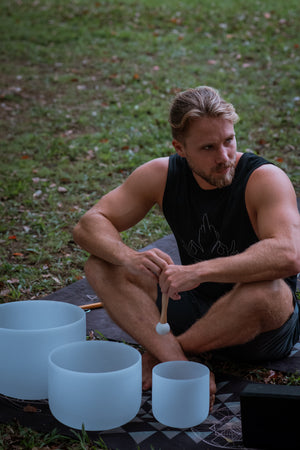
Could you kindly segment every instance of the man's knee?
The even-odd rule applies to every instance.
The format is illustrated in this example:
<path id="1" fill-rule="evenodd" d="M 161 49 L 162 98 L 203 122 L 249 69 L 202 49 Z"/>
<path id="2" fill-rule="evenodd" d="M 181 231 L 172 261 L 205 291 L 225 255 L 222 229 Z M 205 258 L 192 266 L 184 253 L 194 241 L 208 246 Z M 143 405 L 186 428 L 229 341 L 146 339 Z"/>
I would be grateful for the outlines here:
<path id="1" fill-rule="evenodd" d="M 144 276 L 131 274 L 125 266 L 117 266 L 91 255 L 86 262 L 84 268 L 86 277 L 92 287 L 97 287 L 98 290 L 110 289 L 126 292 L 135 286 L 143 290 L 156 299 L 157 293 L 157 285 L 152 278 Z"/>
<path id="2" fill-rule="evenodd" d="M 86 262 L 84 267 L 84 271 L 87 279 L 88 281 L 92 281 L 95 277 L 99 278 L 99 277 L 103 271 L 104 261 L 102 261 L 94 256 L 90 256 Z"/>
<path id="3" fill-rule="evenodd" d="M 247 299 L 254 314 L 256 314 L 260 321 L 263 331 L 267 331 L 279 328 L 281 326 L 285 323 L 293 312 L 294 308 L 293 301 L 293 296 L 291 291 L 287 284 L 282 280 L 276 280 L 272 281 L 267 281 L 256 283 L 247 284 Z"/>
<path id="4" fill-rule="evenodd" d="M 86 262 L 84 268 L 85 274 L 87 279 L 92 285 L 94 281 L 112 282 L 111 281 L 115 280 L 115 282 L 119 281 L 123 278 L 126 278 L 126 269 L 121 266 L 117 266 L 110 263 L 101 259 L 91 255 Z"/>

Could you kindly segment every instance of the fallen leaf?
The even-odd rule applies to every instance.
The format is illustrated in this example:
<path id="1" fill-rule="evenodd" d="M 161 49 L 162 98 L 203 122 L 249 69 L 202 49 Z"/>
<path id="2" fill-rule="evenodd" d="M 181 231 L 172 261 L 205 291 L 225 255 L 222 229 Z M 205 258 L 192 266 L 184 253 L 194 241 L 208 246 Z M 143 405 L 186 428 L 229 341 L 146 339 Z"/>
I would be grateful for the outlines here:
<path id="1" fill-rule="evenodd" d="M 58 192 L 62 193 L 66 193 L 67 191 L 68 190 L 64 187 L 60 186 L 57 188 Z"/>
<path id="2" fill-rule="evenodd" d="M 33 198 L 37 198 L 41 196 L 42 195 L 42 191 L 40 190 L 38 190 L 33 194 Z"/>
<path id="3" fill-rule="evenodd" d="M 139 74 L 137 73 L 136 72 L 133 76 L 133 77 L 135 80 L 139 80 L 140 78 Z"/>
<path id="4" fill-rule="evenodd" d="M 31 412 L 35 413 L 37 412 L 37 408 L 31 405 L 26 405 L 23 409 L 23 411 L 27 412 Z"/>
<path id="5" fill-rule="evenodd" d="M 88 150 L 87 155 L 85 159 L 88 160 L 94 159 L 95 158 L 95 154 L 93 150 Z"/>
<path id="6" fill-rule="evenodd" d="M 96 340 L 96 338 L 93 330 L 90 330 L 89 333 L 89 340 Z"/>
<path id="7" fill-rule="evenodd" d="M 274 370 L 270 370 L 269 373 L 269 375 L 268 376 L 264 378 L 264 383 L 270 383 L 271 380 L 275 378 L 276 378 L 277 375 L 275 371 Z"/>
<path id="8" fill-rule="evenodd" d="M 60 280 L 56 277 L 54 276 L 52 276 L 52 278 L 57 284 L 61 284 Z"/>
<path id="9" fill-rule="evenodd" d="M 10 289 L 5 289 L 0 291 L 0 296 L 5 297 L 9 295 L 10 293 Z"/>
<path id="10" fill-rule="evenodd" d="M 72 133 L 73 135 L 73 130 L 69 129 L 71 130 L 67 130 L 63 133 L 62 134 L 63 137 L 66 137 L 71 135 Z"/>
<path id="11" fill-rule="evenodd" d="M 182 23 L 182 19 L 177 17 L 172 17 L 170 20 L 170 22 L 174 24 L 181 25 Z"/>
<path id="12" fill-rule="evenodd" d="M 260 139 L 259 142 L 260 145 L 266 145 L 267 143 L 268 142 L 264 139 Z"/>
<path id="13" fill-rule="evenodd" d="M 7 279 L 7 283 L 11 284 L 15 284 L 19 282 L 19 279 L 13 278 L 8 280 Z"/>
<path id="14" fill-rule="evenodd" d="M 83 276 L 77 275 L 75 276 L 76 280 L 80 280 L 83 279 Z"/>
<path id="15" fill-rule="evenodd" d="M 16 235 L 12 235 L 7 238 L 10 240 L 16 240 L 17 239 Z"/>

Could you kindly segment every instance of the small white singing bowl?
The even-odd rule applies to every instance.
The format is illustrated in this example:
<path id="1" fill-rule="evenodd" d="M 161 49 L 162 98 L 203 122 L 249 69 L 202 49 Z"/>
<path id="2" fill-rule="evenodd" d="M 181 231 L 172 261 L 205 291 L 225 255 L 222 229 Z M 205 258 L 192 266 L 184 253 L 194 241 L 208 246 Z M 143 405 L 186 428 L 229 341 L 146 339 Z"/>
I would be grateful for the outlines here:
<path id="1" fill-rule="evenodd" d="M 86 339 L 86 316 L 82 309 L 74 305 L 57 301 L 35 300 L 33 301 L 22 301 L 0 304 L 0 393 L 14 398 L 30 400 L 44 399 L 48 397 L 48 355 L 56 347 L 62 344 Z"/>
<path id="2" fill-rule="evenodd" d="M 203 422 L 207 418 L 209 411 L 209 369 L 205 366 L 199 363 L 190 361 L 171 361 L 158 364 L 153 369 L 152 376 L 152 410 L 155 418 L 164 425 L 176 428 L 188 428 L 196 426 Z"/>
<path id="3" fill-rule="evenodd" d="M 53 350 L 49 356 L 49 406 L 52 413 L 57 420 L 70 427 L 81 430 L 83 424 L 87 431 L 98 431 L 112 429 L 123 425 L 135 417 L 140 408 L 142 389 L 142 374 L 141 355 L 136 349 L 125 344 L 106 341 L 87 341 L 65 345 Z"/>

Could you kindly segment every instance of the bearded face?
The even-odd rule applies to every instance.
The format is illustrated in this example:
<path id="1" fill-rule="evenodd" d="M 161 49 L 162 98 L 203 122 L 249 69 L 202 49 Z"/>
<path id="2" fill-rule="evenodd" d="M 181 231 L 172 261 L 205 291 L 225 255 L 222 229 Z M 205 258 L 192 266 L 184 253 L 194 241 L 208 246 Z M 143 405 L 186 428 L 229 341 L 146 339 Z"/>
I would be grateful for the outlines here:
<path id="1" fill-rule="evenodd" d="M 176 141 L 172 142 L 178 154 L 186 159 L 189 166 L 199 186 L 205 189 L 209 189 L 222 188 L 231 184 L 235 171 L 237 155 L 236 146 L 236 142 L 233 124 L 228 120 L 221 118 L 201 118 L 193 121 L 190 125 L 183 143 Z"/>

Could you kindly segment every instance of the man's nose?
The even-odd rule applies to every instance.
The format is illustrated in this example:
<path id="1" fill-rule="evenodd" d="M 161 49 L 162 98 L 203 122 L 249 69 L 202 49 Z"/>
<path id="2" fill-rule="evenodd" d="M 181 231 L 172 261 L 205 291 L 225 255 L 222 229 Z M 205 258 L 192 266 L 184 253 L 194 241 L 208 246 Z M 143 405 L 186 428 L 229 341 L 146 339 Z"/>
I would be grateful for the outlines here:
<path id="1" fill-rule="evenodd" d="M 218 151 L 216 157 L 216 163 L 219 164 L 224 164 L 228 162 L 229 160 L 228 152 L 228 148 L 227 148 L 223 145 L 221 145 L 218 149 Z"/>

